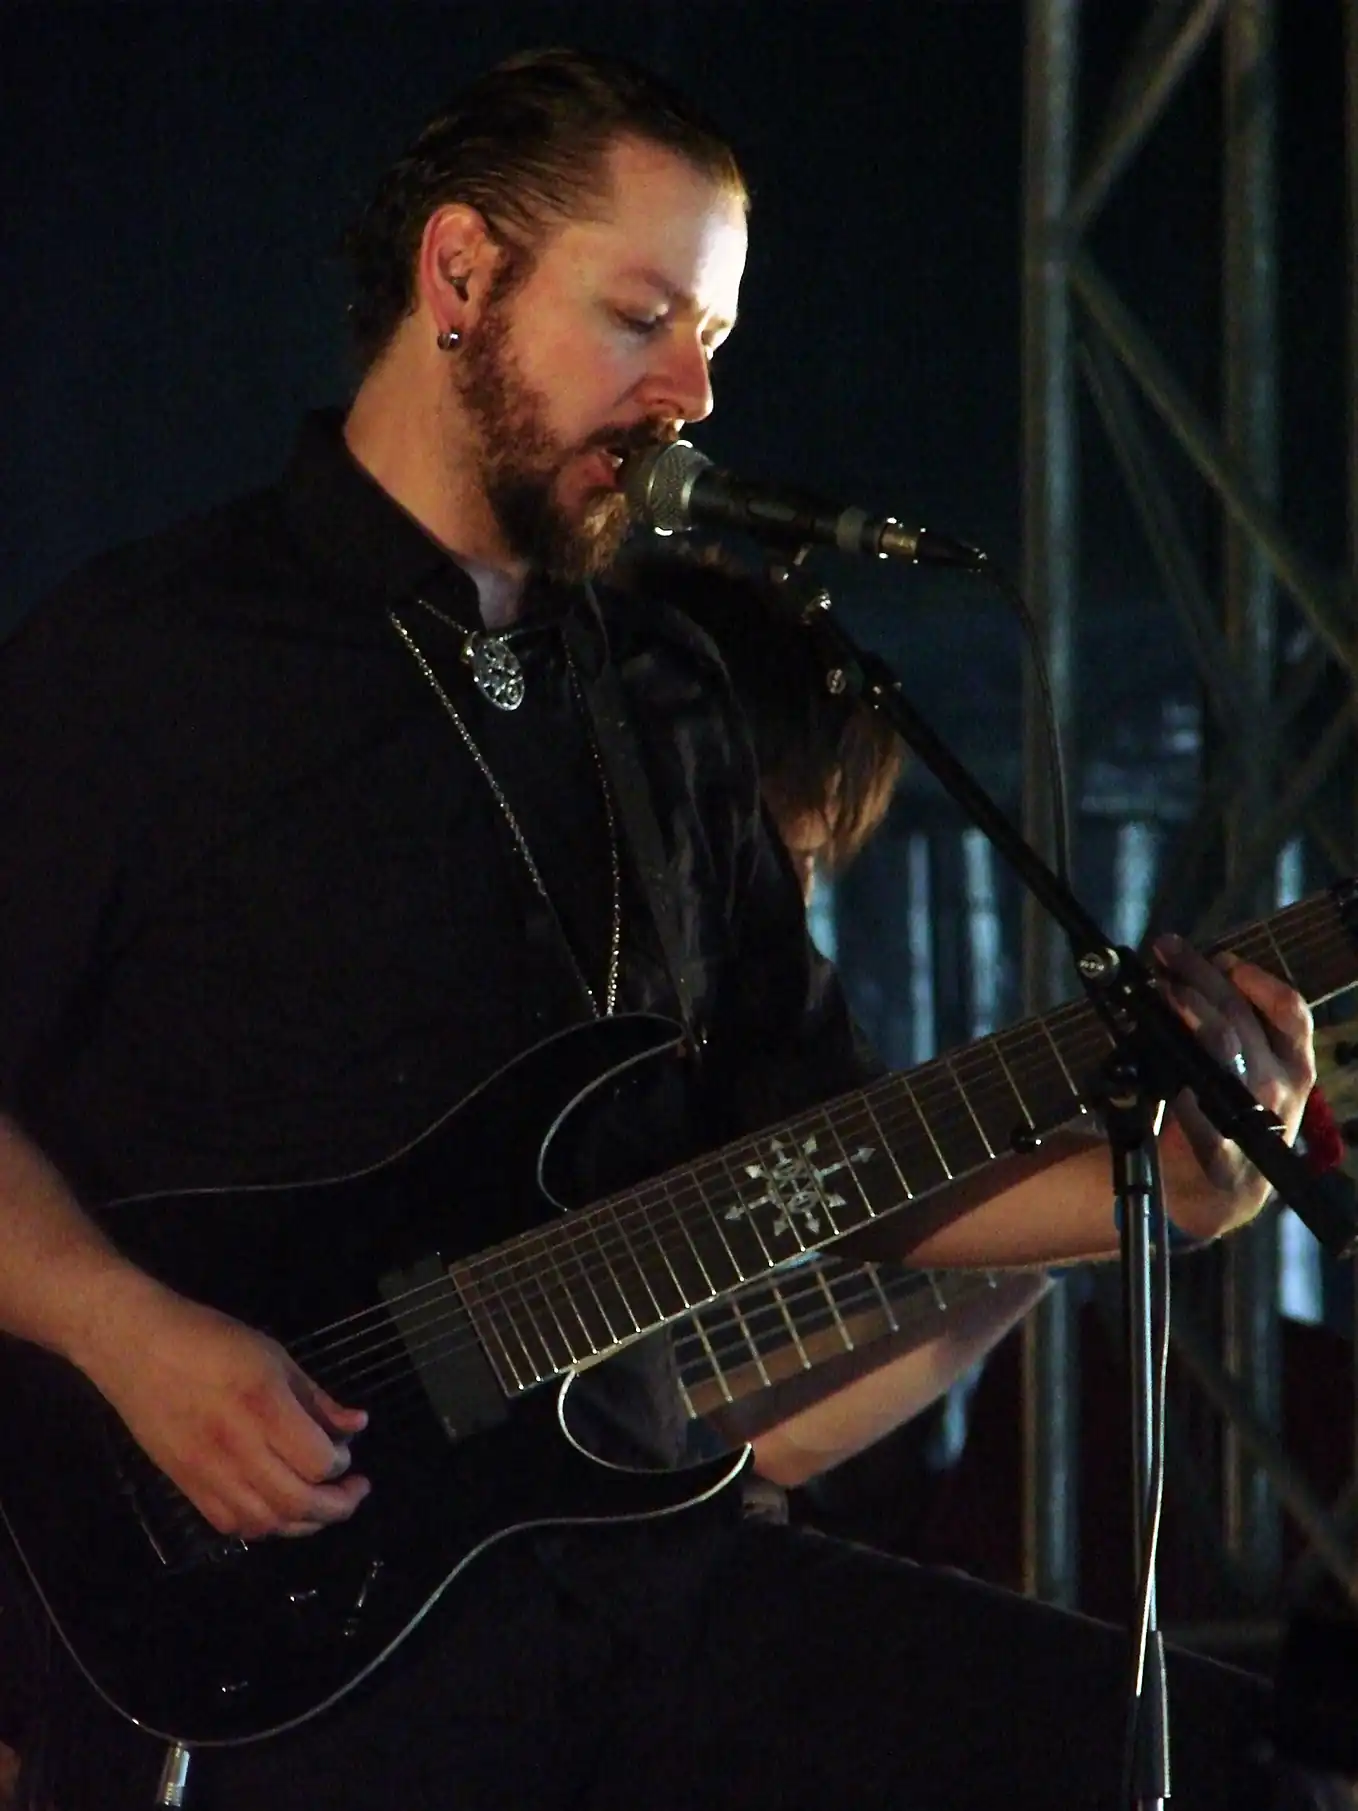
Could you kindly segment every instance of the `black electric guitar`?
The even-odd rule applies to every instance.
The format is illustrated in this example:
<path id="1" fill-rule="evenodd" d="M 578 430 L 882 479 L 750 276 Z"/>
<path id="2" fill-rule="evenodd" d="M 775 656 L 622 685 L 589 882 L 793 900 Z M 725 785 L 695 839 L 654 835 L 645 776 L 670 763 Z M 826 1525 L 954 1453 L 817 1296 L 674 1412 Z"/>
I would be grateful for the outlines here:
<path id="1" fill-rule="evenodd" d="M 717 1495 L 741 1469 L 743 1457 L 675 1473 L 626 1472 L 596 1464 L 569 1438 L 569 1385 L 579 1369 L 928 1194 L 1076 1116 L 1109 1040 L 1091 1008 L 1076 1002 L 909 1072 L 890 1076 L 594 1203 L 563 1213 L 561 1182 L 575 1130 L 595 1104 L 676 1048 L 678 1028 L 648 1016 L 603 1021 L 550 1039 L 507 1067 L 406 1148 L 365 1173 L 303 1185 L 145 1198 L 111 1205 L 106 1223 L 123 1250 L 176 1288 L 272 1333 L 333 1393 L 372 1412 L 357 1454 L 375 1489 L 351 1521 L 306 1539 L 239 1544 L 219 1538 L 131 1442 L 118 1420 L 74 1369 L 22 1342 L 0 1342 L 0 1508 L 55 1627 L 95 1687 L 130 1721 L 188 1747 L 260 1739 L 318 1714 L 381 1665 L 486 1547 L 525 1527 L 662 1516 Z M 1358 980 L 1358 889 L 1347 883 L 1232 937 L 1230 945 L 1319 1001 Z M 459 1200 L 499 1203 L 503 1240 L 470 1254 L 458 1241 Z M 179 1248 L 191 1215 L 193 1257 Z"/>

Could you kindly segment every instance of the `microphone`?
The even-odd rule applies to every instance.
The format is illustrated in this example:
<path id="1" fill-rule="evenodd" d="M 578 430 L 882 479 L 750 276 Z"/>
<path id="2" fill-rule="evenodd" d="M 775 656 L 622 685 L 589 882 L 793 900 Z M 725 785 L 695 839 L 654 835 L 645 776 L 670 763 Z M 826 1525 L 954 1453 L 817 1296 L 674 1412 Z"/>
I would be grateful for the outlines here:
<path id="1" fill-rule="evenodd" d="M 640 523 L 660 533 L 684 532 L 699 524 L 739 529 L 759 539 L 797 546 L 824 544 L 848 553 L 975 570 L 986 563 L 983 551 L 928 530 L 906 530 L 893 516 L 874 518 L 859 507 L 838 507 L 813 494 L 790 487 L 747 480 L 719 467 L 686 441 L 680 440 L 627 458 L 623 480 L 624 494 Z"/>

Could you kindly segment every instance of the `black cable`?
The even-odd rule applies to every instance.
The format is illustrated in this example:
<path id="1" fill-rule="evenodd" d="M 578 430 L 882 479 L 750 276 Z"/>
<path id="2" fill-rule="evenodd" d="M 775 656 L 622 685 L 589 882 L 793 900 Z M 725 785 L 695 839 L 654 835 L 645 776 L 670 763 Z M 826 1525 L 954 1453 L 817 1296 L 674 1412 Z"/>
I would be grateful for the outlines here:
<path id="1" fill-rule="evenodd" d="M 1170 1328 L 1171 1284 L 1170 1260 L 1158 1139 L 1152 1138 L 1148 1146 L 1153 1198 L 1159 1205 L 1159 1217 L 1152 1229 L 1156 1255 L 1154 1281 L 1159 1284 L 1159 1337 L 1151 1405 L 1151 1465 L 1148 1477 L 1134 1626 L 1136 1636 L 1129 1681 L 1129 1698 L 1119 1799 L 1124 1805 L 1133 1805 L 1133 1780 L 1147 1670 L 1151 1594 L 1162 1518 L 1166 1458 L 1165 1429 Z M 1163 1668 L 1163 1648 L 1151 1658 L 1156 1668 Z M 1158 1679 L 1152 1689 L 1163 1689 Z"/>

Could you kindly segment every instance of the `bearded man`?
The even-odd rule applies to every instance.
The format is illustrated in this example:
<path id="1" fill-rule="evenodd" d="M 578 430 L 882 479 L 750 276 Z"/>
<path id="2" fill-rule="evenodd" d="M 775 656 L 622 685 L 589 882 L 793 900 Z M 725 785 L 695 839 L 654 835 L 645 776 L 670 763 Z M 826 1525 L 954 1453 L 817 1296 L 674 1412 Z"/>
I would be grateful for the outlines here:
<path id="1" fill-rule="evenodd" d="M 607 59 L 551 52 L 513 60 L 471 86 L 388 173 L 352 239 L 361 381 L 348 413 L 311 419 L 279 484 L 89 566 L 32 617 L 5 655 L 0 682 L 0 1326 L 83 1376 L 217 1544 L 172 1549 L 164 1597 L 209 1568 L 215 1603 L 300 1551 L 322 1556 L 315 1584 L 287 1591 L 279 1632 L 246 1664 L 251 1628 L 194 1627 L 183 1665 L 213 1683 L 182 1724 L 120 1702 L 116 1661 L 55 1660 L 28 1758 L 60 1811 L 148 1803 L 166 1735 L 195 1748 L 188 1789 L 194 1805 L 272 1811 L 506 1807 L 1112 1803 L 1123 1676 L 1121 1637 L 782 1529 L 751 1530 L 717 1489 L 700 1508 L 592 1526 L 606 1511 L 553 1495 L 563 1440 L 516 1443 L 506 1489 L 537 1483 L 550 1510 L 462 1555 L 392 1642 L 345 1672 L 340 1651 L 382 1620 L 411 1542 L 494 1492 L 498 1431 L 466 1441 L 465 1488 L 449 1493 L 377 1463 L 397 1420 L 362 1368 L 335 1373 L 279 1333 L 307 1282 L 386 1229 L 344 1218 L 323 1189 L 300 1242 L 280 1228 L 291 1185 L 384 1174 L 456 1105 L 474 1128 L 490 1081 L 526 1051 L 643 1009 L 684 1026 L 578 1151 L 578 1172 L 650 1174 L 681 1153 L 790 1114 L 870 1077 L 833 975 L 807 946 L 797 890 L 762 825 L 751 745 L 711 644 L 665 609 L 592 588 L 626 528 L 622 462 L 711 410 L 710 361 L 734 325 L 746 249 L 746 187 L 725 142 L 655 80 Z M 555 1277 L 537 1351 L 463 1342 L 450 1402 L 408 1318 L 420 1260 L 396 1226 L 361 1326 L 379 1319 L 451 1437 L 465 1406 L 494 1415 L 587 1329 L 593 1358 L 569 1394 L 573 1436 L 615 1464 L 668 1465 L 682 1436 L 666 1339 L 633 1339 L 646 1313 L 622 1292 L 566 1308 Z M 921 1265 L 1023 1266 L 1112 1254 L 1105 1157 L 1094 1139 L 1072 1133 L 937 1192 L 900 1241 Z M 1229 976 L 1185 950 L 1172 958 L 1185 1011 L 1293 1133 L 1313 1074 L 1306 1007 L 1289 987 L 1243 962 Z M 1231 1676 L 1200 1667 L 1177 1779 L 1187 1804 L 1265 1802 L 1243 1756 L 1259 1700 Z M 1263 1181 L 1186 1110 L 1164 1142 L 1176 1220 L 1200 1240 L 1248 1220 L 1266 1197 Z M 505 1239 L 503 1175 L 550 1128 L 526 1119 L 503 1159 L 447 1173 L 436 1251 L 450 1261 Z M 120 1246 L 117 1202 L 153 1196 L 175 1261 L 149 1266 Z M 259 1685 L 270 1664 L 285 1696 L 319 1653 L 340 1683 L 284 1714 Z M 325 1573 L 326 1545 L 375 1531 L 371 1566 Z M 147 1525 L 155 1520 L 138 1460 L 121 1455 L 116 1474 Z M 245 1312 L 217 1284 L 229 1266 L 261 1304 Z M 123 1647 L 155 1646 L 129 1606 Z M 212 1746 L 214 1728 L 265 1738 Z M 944 1635 L 968 1658 L 940 1664 Z"/>

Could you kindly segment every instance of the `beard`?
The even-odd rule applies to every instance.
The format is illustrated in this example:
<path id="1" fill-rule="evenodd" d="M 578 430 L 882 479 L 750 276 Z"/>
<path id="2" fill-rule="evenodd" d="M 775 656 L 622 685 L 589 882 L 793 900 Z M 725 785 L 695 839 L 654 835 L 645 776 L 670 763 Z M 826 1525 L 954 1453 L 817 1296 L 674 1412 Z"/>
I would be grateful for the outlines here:
<path id="1" fill-rule="evenodd" d="M 480 440 L 483 490 L 509 551 L 552 579 L 573 584 L 598 574 L 613 562 L 631 526 L 631 509 L 621 491 L 601 488 L 589 493 L 582 505 L 568 511 L 556 493 L 561 474 L 570 461 L 597 448 L 623 453 L 649 447 L 668 437 L 647 422 L 624 429 L 604 428 L 574 445 L 565 445 L 549 430 L 546 399 L 524 380 L 510 344 L 507 295 L 493 290 L 477 329 L 463 348 L 455 370 L 459 396 Z"/>

